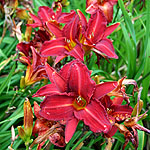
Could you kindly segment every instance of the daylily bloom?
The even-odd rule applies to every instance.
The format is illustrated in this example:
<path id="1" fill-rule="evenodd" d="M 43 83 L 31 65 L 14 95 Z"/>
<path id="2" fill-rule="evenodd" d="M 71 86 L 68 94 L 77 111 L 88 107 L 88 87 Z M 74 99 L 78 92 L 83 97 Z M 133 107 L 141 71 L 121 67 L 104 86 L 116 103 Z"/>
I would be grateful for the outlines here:
<path id="1" fill-rule="evenodd" d="M 105 95 L 112 90 L 117 86 L 117 82 L 107 82 L 100 84 L 96 85 L 94 81 L 90 78 L 90 73 L 86 66 L 79 61 L 75 60 L 65 65 L 58 74 L 52 67 L 47 64 L 45 65 L 46 71 L 50 80 L 52 84 L 47 85 L 38 90 L 34 96 L 46 96 L 46 97 L 40 106 L 41 108 L 40 115 L 48 120 L 52 120 L 56 121 L 61 120 L 66 120 L 65 137 L 65 142 L 69 142 L 76 129 L 79 120 L 83 120 L 86 125 L 88 125 L 93 132 L 101 132 L 106 133 L 110 130 L 112 126 L 110 122 L 106 111 L 104 107 L 98 99 Z"/>
<path id="2" fill-rule="evenodd" d="M 88 22 L 87 24 L 86 19 L 82 12 L 78 10 L 78 13 L 80 17 L 81 23 L 82 28 L 84 37 L 82 38 L 84 39 L 83 46 L 84 44 L 83 48 L 85 48 L 85 51 L 91 50 L 95 52 L 100 55 L 104 56 L 103 54 L 110 58 L 116 58 L 117 60 L 118 56 L 115 53 L 113 45 L 111 40 L 106 38 L 109 35 L 119 26 L 119 23 L 117 23 L 107 27 L 107 22 L 104 16 L 101 12 L 102 11 L 97 11 L 96 13 L 91 15 L 91 17 Z M 86 47 L 87 45 L 87 49 Z"/>
<path id="3" fill-rule="evenodd" d="M 100 9 L 104 14 L 108 22 L 111 22 L 113 18 L 113 6 L 119 1 L 117 0 L 86 0 L 86 12 L 92 14 L 93 14 L 98 10 Z"/>
<path id="4" fill-rule="evenodd" d="M 105 95 L 107 96 L 102 97 L 100 100 L 101 104 L 104 106 L 107 111 L 109 118 L 110 121 L 113 126 L 111 130 L 106 134 L 104 135 L 107 137 L 111 137 L 116 133 L 118 128 L 115 125 L 115 123 L 120 123 L 124 121 L 128 118 L 130 118 L 133 110 L 133 108 L 127 104 L 126 105 L 122 105 L 123 99 L 123 97 L 115 97 L 112 101 L 109 96 Z"/>
<path id="5" fill-rule="evenodd" d="M 47 22 L 52 23 L 53 23 L 57 26 L 59 27 L 59 23 L 65 23 L 70 21 L 75 14 L 75 11 L 71 11 L 70 13 L 62 13 L 62 7 L 60 3 L 59 2 L 56 12 L 53 11 L 53 9 L 46 6 L 41 6 L 39 7 L 38 16 L 36 16 L 31 13 L 30 14 L 31 18 L 35 21 L 33 24 L 28 24 L 28 25 L 33 27 L 34 28 L 38 27 L 42 27 L 46 29 L 47 28 L 46 25 Z"/>
<path id="6" fill-rule="evenodd" d="M 37 118 L 35 122 L 35 124 L 33 128 L 33 135 L 38 134 L 38 140 L 39 138 L 38 144 L 39 144 L 37 149 L 39 149 L 40 150 L 42 146 L 43 146 L 47 139 L 48 139 L 55 145 L 60 147 L 64 147 L 65 146 L 64 133 L 64 125 L 63 121 L 59 122 L 61 123 L 54 121 L 50 121 L 42 117 L 39 113 L 41 109 L 40 109 L 39 105 L 35 102 L 34 103 L 34 111 L 35 115 Z M 51 133 L 51 131 L 48 135 L 47 133 L 51 128 L 52 127 L 57 124 L 60 124 L 60 127 L 57 128 L 54 133 Z M 36 144 L 35 140 L 33 143 Z M 62 122 L 63 124 L 61 124 Z M 43 137 L 45 138 L 42 138 Z"/>
<path id="7" fill-rule="evenodd" d="M 68 55 L 72 56 L 77 59 L 81 59 L 79 60 L 83 61 L 84 51 L 80 42 L 78 41 L 77 36 L 79 36 L 78 31 L 79 31 L 78 27 L 79 21 L 79 16 L 76 14 L 74 18 L 70 22 L 65 25 L 61 33 L 59 35 L 59 32 L 55 33 L 56 37 L 60 36 L 59 37 L 59 38 L 52 40 L 44 42 L 43 46 L 41 48 L 41 55 L 46 56 L 59 56 L 56 59 L 55 63 L 59 62 L 60 60 Z M 47 26 L 50 27 L 50 25 L 48 22 Z"/>
<path id="8" fill-rule="evenodd" d="M 24 76 L 21 80 L 21 86 L 22 88 L 26 86 L 30 85 L 41 80 L 41 79 L 45 79 L 46 73 L 44 66 L 44 65 L 47 60 L 47 58 L 44 58 L 39 55 L 35 48 L 31 46 L 32 53 L 32 57 L 31 61 L 28 57 L 23 56 L 20 58 L 21 62 L 23 62 L 27 64 L 28 65 L 27 68 L 25 78 Z"/>
<path id="9" fill-rule="evenodd" d="M 98 10 L 96 14 L 91 15 L 91 17 L 88 23 L 85 17 L 82 12 L 78 10 L 78 15 L 76 14 L 69 23 L 67 23 L 61 31 L 55 28 L 52 24 L 48 22 L 47 24 L 48 28 L 53 28 L 53 32 L 54 34 L 57 38 L 53 40 L 44 42 L 43 46 L 41 48 L 41 55 L 46 56 L 58 56 L 56 59 L 55 63 L 59 62 L 62 59 L 68 55 L 72 56 L 77 59 L 79 59 L 83 62 L 83 57 L 85 52 L 90 52 L 91 50 L 102 56 L 107 57 L 114 58 L 118 58 L 118 57 L 115 53 L 111 40 L 106 38 L 110 33 L 111 33 L 118 27 L 119 23 L 117 23 L 108 27 L 106 26 L 107 22 L 105 18 L 101 12 L 99 11 Z"/>

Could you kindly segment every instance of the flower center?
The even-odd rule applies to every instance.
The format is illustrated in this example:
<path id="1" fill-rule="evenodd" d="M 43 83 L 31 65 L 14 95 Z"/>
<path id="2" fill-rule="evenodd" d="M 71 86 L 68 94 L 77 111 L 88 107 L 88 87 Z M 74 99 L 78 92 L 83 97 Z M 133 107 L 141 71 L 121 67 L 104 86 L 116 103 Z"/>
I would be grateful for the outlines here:
<path id="1" fill-rule="evenodd" d="M 80 110 L 85 108 L 87 104 L 86 100 L 83 98 L 79 96 L 73 101 L 73 106 L 76 110 Z"/>

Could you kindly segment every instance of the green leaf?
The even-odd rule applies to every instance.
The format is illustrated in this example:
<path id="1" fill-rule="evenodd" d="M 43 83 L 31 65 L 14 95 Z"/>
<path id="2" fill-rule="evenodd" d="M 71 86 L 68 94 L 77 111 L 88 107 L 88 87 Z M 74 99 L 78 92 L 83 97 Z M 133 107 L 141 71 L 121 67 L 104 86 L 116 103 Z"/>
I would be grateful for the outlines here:
<path id="1" fill-rule="evenodd" d="M 124 19 L 128 28 L 129 31 L 134 41 L 135 46 L 136 44 L 136 39 L 135 34 L 134 27 L 130 18 L 126 10 L 124 5 L 123 0 L 118 0 L 118 2 L 124 16 Z"/>
<path id="2" fill-rule="evenodd" d="M 72 150 L 73 150 L 82 142 L 94 132 L 91 131 L 89 131 L 79 140 L 78 141 L 72 148 Z"/>
<path id="3" fill-rule="evenodd" d="M 0 87 L 0 95 L 2 93 L 4 89 L 8 86 L 8 82 L 9 83 L 14 72 L 16 67 L 16 62 L 14 62 L 13 66 L 9 74 L 3 83 Z"/>

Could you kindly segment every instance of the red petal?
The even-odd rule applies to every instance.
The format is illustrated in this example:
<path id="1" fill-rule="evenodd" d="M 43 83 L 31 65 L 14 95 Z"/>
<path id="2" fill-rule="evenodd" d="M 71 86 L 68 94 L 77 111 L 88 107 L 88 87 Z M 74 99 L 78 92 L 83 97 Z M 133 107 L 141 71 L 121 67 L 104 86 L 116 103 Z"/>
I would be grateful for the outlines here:
<path id="1" fill-rule="evenodd" d="M 51 95 L 53 96 L 49 96 L 45 98 L 43 102 L 42 102 L 40 106 L 41 108 L 40 115 L 45 118 L 49 120 L 53 120 L 56 121 L 65 119 L 67 120 L 71 118 L 72 118 L 73 114 L 74 107 L 73 109 L 72 103 L 74 99 L 74 97 L 66 95 Z"/>
<path id="2" fill-rule="evenodd" d="M 118 83 L 119 82 L 115 81 L 113 82 L 107 82 L 100 84 L 96 85 L 96 87 L 93 97 L 97 99 L 99 99 L 103 96 L 110 92 L 117 87 Z"/>
<path id="3" fill-rule="evenodd" d="M 81 22 L 82 27 L 85 31 L 87 27 L 87 22 L 86 18 L 82 12 L 78 9 L 77 11 L 81 21 Z"/>
<path id="4" fill-rule="evenodd" d="M 45 119 L 41 120 L 43 119 L 39 120 L 38 118 L 35 122 L 32 133 L 34 136 L 37 132 L 38 135 L 42 135 L 51 127 L 47 127 L 49 126 L 45 124 L 48 123 L 48 120 L 47 123 Z M 49 120 L 49 122 L 50 122 L 50 121 Z"/>
<path id="5" fill-rule="evenodd" d="M 134 109 L 130 106 L 127 105 L 129 104 L 123 105 L 121 105 L 117 104 L 119 105 L 116 104 L 114 105 L 113 105 L 109 108 L 113 110 L 111 114 L 112 115 L 120 114 L 124 115 L 122 114 L 127 114 L 131 115 L 131 114 L 133 110 Z"/>
<path id="6" fill-rule="evenodd" d="M 69 63 L 64 65 L 61 69 L 59 73 L 65 80 L 68 80 L 70 69 L 71 65 L 74 63 L 78 62 L 78 60 L 74 60 L 70 62 Z"/>
<path id="7" fill-rule="evenodd" d="M 26 56 L 27 56 L 28 58 L 29 54 L 31 43 L 26 43 L 22 42 L 17 44 L 17 49 L 21 52 Z"/>
<path id="8" fill-rule="evenodd" d="M 65 38 L 58 38 L 58 39 L 47 41 L 45 41 L 41 48 L 40 53 L 41 51 L 41 55 L 46 56 L 56 56 L 60 55 L 58 56 L 65 55 L 65 50 L 66 52 L 65 45 L 66 45 Z"/>
<path id="9" fill-rule="evenodd" d="M 68 23 L 69 22 L 75 17 L 76 13 L 73 9 L 70 13 L 62 13 L 60 17 L 58 18 L 58 22 L 61 23 Z"/>
<path id="10" fill-rule="evenodd" d="M 46 85 L 40 88 L 32 97 L 39 97 L 44 96 L 48 96 L 52 94 L 58 94 L 61 92 L 59 91 L 58 90 L 54 84 L 49 84 L 47 85 Z"/>
<path id="11" fill-rule="evenodd" d="M 36 23 L 32 24 L 27 24 L 27 26 L 32 26 L 34 28 L 43 26 L 42 25 L 42 23 L 40 19 L 36 16 L 30 13 L 29 14 L 34 21 Z"/>
<path id="12" fill-rule="evenodd" d="M 55 64 L 54 62 L 55 65 L 59 62 L 66 57 L 68 56 L 66 55 L 62 56 L 57 56 L 55 60 Z"/>
<path id="13" fill-rule="evenodd" d="M 55 15 L 52 9 L 47 6 L 40 6 L 39 8 L 38 15 L 39 17 L 42 21 L 44 24 L 47 20 L 48 22 L 52 16 Z"/>
<path id="14" fill-rule="evenodd" d="M 35 100 L 34 103 L 34 113 L 37 118 L 39 118 L 40 117 L 39 112 L 41 109 L 37 102 Z"/>
<path id="15" fill-rule="evenodd" d="M 75 58 L 81 60 L 79 61 L 84 61 L 84 51 L 79 44 L 75 44 L 77 45 L 69 52 L 66 51 L 66 55 L 67 54 Z"/>
<path id="16" fill-rule="evenodd" d="M 88 39 L 89 37 L 94 44 L 95 42 L 95 44 L 103 38 L 103 35 L 106 28 L 107 22 L 105 18 L 101 12 L 99 11 L 98 10 L 95 14 L 91 15 L 91 18 L 89 19 L 87 33 Z"/>
<path id="17" fill-rule="evenodd" d="M 110 2 L 104 2 L 104 5 L 99 5 L 99 7 L 102 11 L 107 19 L 108 22 L 111 22 L 113 18 L 113 4 L 112 6 Z"/>
<path id="18" fill-rule="evenodd" d="M 107 111 L 107 108 L 110 108 L 113 103 L 109 96 L 105 95 L 107 96 L 103 96 L 103 97 L 99 99 L 101 103 L 105 108 Z"/>
<path id="19" fill-rule="evenodd" d="M 113 104 L 120 104 L 121 105 L 123 101 L 123 97 L 115 97 L 113 100 Z"/>
<path id="20" fill-rule="evenodd" d="M 93 93 L 95 87 L 95 83 L 90 77 L 90 73 L 88 69 L 85 65 L 78 61 L 78 62 L 72 64 L 70 70 L 70 75 L 68 79 L 69 84 L 69 88 L 74 92 L 75 92 L 82 97 L 88 101 L 91 97 Z"/>
<path id="21" fill-rule="evenodd" d="M 61 37 L 62 37 L 62 31 L 59 27 L 58 29 L 58 26 L 55 25 L 55 23 L 49 21 L 49 22 L 46 23 L 46 24 L 48 28 L 56 37 L 56 38 Z"/>
<path id="22" fill-rule="evenodd" d="M 89 3 L 87 1 L 86 10 L 85 9 L 86 13 L 92 14 L 96 13 L 96 12 L 99 8 L 97 4 L 96 5 L 97 0 L 95 2 Z"/>
<path id="23" fill-rule="evenodd" d="M 105 54 L 109 57 L 113 58 L 118 59 L 118 56 L 115 54 L 113 45 L 112 44 L 111 40 L 107 39 L 104 39 L 102 40 L 95 45 L 95 48 L 98 50 L 92 50 L 95 52 L 99 54 L 104 53 Z M 99 52 L 100 50 L 100 53 Z"/>
<path id="24" fill-rule="evenodd" d="M 41 66 L 42 61 L 41 63 L 41 57 L 34 47 L 32 45 L 31 47 L 33 60 L 32 64 L 33 62 L 33 67 L 34 71 L 40 64 Z M 46 62 L 46 59 L 45 60 Z"/>
<path id="25" fill-rule="evenodd" d="M 126 119 L 131 117 L 131 112 L 132 114 L 133 109 L 130 105 L 129 107 L 128 104 L 126 105 L 113 105 L 108 109 L 113 110 L 108 114 L 113 117 L 114 117 L 117 122 L 120 122 L 125 120 Z"/>
<path id="26" fill-rule="evenodd" d="M 46 63 L 45 65 L 46 71 L 51 82 L 54 83 L 58 91 L 63 92 L 65 92 L 67 88 L 67 86 L 66 88 L 67 84 L 65 80 L 64 81 L 63 77 L 60 76 L 50 65 Z"/>
<path id="27" fill-rule="evenodd" d="M 104 35 L 104 38 L 111 34 L 120 24 L 121 23 L 116 23 L 106 28 Z"/>
<path id="28" fill-rule="evenodd" d="M 63 30 L 64 34 L 65 37 L 71 41 L 75 41 L 75 38 L 77 34 L 77 29 L 79 21 L 79 17 L 77 14 L 74 19 L 75 20 L 73 20 L 64 26 Z"/>
<path id="29" fill-rule="evenodd" d="M 112 129 L 106 134 L 104 135 L 109 138 L 110 138 L 117 132 L 118 128 L 116 126 L 112 126 Z"/>
<path id="30" fill-rule="evenodd" d="M 95 101 L 91 101 L 91 103 L 87 105 L 85 109 L 83 110 L 78 111 L 74 111 L 75 116 L 80 120 L 83 120 L 85 124 L 89 126 L 91 130 L 91 131 L 96 132 L 102 132 L 107 133 L 111 128 L 112 127 L 110 122 L 109 121 L 107 114 L 103 106 L 99 103 Z"/>
<path id="31" fill-rule="evenodd" d="M 78 124 L 78 119 L 74 118 L 69 120 L 68 120 L 66 124 L 65 133 L 65 142 L 68 143 L 72 137 L 75 131 Z"/>

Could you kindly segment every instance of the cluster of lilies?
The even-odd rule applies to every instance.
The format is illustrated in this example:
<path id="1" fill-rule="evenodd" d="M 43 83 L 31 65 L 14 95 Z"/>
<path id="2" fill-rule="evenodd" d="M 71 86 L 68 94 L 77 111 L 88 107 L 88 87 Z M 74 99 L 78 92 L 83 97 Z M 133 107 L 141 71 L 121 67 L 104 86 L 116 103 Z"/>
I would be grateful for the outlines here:
<path id="1" fill-rule="evenodd" d="M 24 105 L 24 130 L 22 127 L 18 127 L 20 137 L 24 140 L 27 145 L 31 144 L 30 136 L 38 134 L 38 136 L 29 147 L 31 148 L 36 144 L 38 144 L 38 149 L 41 149 L 47 139 L 56 146 L 63 147 L 69 142 L 76 130 L 78 124 L 81 120 L 94 133 L 101 133 L 106 138 L 110 138 L 119 130 L 125 137 L 124 149 L 129 141 L 131 141 L 137 150 L 138 144 L 138 137 L 137 130 L 141 130 L 150 133 L 150 131 L 136 123 L 146 115 L 146 111 L 143 115 L 138 116 L 141 109 L 140 92 L 135 81 L 124 77 L 118 81 L 104 82 L 96 83 L 90 78 L 91 72 L 84 63 L 84 57 L 89 55 L 92 51 L 106 59 L 113 58 L 117 59 L 119 57 L 116 54 L 111 40 L 107 38 L 119 25 L 119 22 L 109 26 L 106 25 L 112 20 L 113 10 L 113 5 L 117 3 L 117 0 L 111 0 L 93 1 L 87 0 L 87 7 L 86 12 L 91 14 L 89 19 L 87 20 L 84 14 L 78 9 L 77 13 L 73 10 L 69 13 L 62 12 L 62 7 L 61 3 L 57 3 L 57 8 L 55 13 L 53 9 L 46 6 L 39 7 L 38 15 L 30 14 L 30 16 L 35 22 L 27 25 L 28 27 L 37 28 L 39 29 L 34 29 L 34 36 L 32 40 L 28 41 L 20 42 L 17 46 L 20 55 L 18 60 L 27 65 L 26 75 L 21 78 L 21 88 L 31 85 L 43 79 L 49 79 L 51 83 L 40 88 L 32 97 L 44 97 L 44 99 L 40 106 L 34 101 L 34 113 L 37 118 L 33 128 L 33 115 L 31 106 L 27 98 Z M 139 91 L 138 102 L 134 110 L 130 105 L 129 96 L 126 94 L 125 89 L 128 84 L 134 85 L 134 91 Z M 70 57 L 71 62 L 64 64 L 64 67 L 56 67 L 59 62 L 68 57 Z M 123 100 L 128 104 L 122 105 Z"/>

